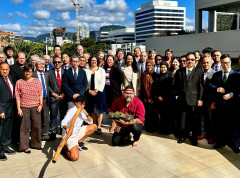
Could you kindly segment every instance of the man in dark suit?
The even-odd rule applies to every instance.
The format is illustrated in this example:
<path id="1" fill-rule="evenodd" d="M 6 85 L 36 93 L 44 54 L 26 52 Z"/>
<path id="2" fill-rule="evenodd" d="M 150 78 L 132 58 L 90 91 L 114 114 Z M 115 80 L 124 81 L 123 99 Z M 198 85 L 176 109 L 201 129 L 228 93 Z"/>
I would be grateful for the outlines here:
<path id="1" fill-rule="evenodd" d="M 49 113 L 49 83 L 50 79 L 49 74 L 48 72 L 44 72 L 45 66 L 45 60 L 42 58 L 38 58 L 36 61 L 36 70 L 33 74 L 34 79 L 35 78 L 38 78 L 41 82 L 43 90 L 43 107 L 41 112 L 42 128 L 42 141 L 48 141 L 49 139 L 48 133 L 49 131 L 48 123 Z"/>
<path id="2" fill-rule="evenodd" d="M 209 57 L 204 57 L 202 61 L 202 67 L 204 72 L 202 77 L 203 85 L 203 94 L 202 99 L 203 101 L 203 105 L 199 111 L 200 125 L 200 134 L 198 138 L 198 140 L 201 140 L 205 138 L 206 137 L 208 137 L 208 142 L 210 145 L 213 141 L 214 127 L 213 122 L 213 111 L 211 108 L 211 104 L 213 99 L 213 95 L 212 91 L 209 86 L 210 82 L 212 77 L 215 72 L 211 67 L 212 65 L 212 59 Z"/>
<path id="3" fill-rule="evenodd" d="M 182 143 L 185 141 L 191 130 L 192 128 L 192 140 L 191 138 L 192 145 L 197 145 L 198 127 L 199 126 L 197 120 L 196 116 L 196 112 L 197 108 L 203 104 L 201 98 L 202 98 L 203 88 L 201 80 L 202 74 L 202 70 L 199 70 L 194 67 L 195 63 L 195 57 L 194 53 L 188 53 L 186 58 L 187 62 L 187 66 L 178 70 L 175 75 L 175 83 L 174 83 L 177 102 L 179 104 L 180 112 L 180 119 L 178 125 L 179 136 L 178 143 Z"/>
<path id="4" fill-rule="evenodd" d="M 216 129 L 216 133 L 217 139 L 216 137 L 217 144 L 213 147 L 216 149 L 220 148 L 226 145 L 230 138 L 231 132 L 231 130 L 233 126 L 234 121 L 233 119 L 237 116 L 233 116 L 234 110 L 234 99 L 233 99 L 236 87 L 236 86 L 239 82 L 236 78 L 236 72 L 231 69 L 231 60 L 229 55 L 224 53 L 221 57 L 221 65 L 223 70 L 215 73 L 214 74 L 211 80 L 210 86 L 213 91 L 215 95 L 216 111 L 216 119 L 214 123 L 215 123 Z M 232 148 L 234 152 L 239 153 L 240 151 L 238 147 L 233 147 L 235 148 Z"/>
<path id="5" fill-rule="evenodd" d="M 65 91 L 68 102 L 68 109 L 74 107 L 74 102 L 73 102 L 76 97 L 80 95 L 84 95 L 85 92 L 87 87 L 87 82 L 86 73 L 83 69 L 79 68 L 79 59 L 75 54 L 73 57 L 72 55 L 71 61 L 72 69 L 71 67 L 68 71 L 67 69 L 64 74 L 62 83 L 64 91 Z"/>
<path id="6" fill-rule="evenodd" d="M 0 160 L 3 161 L 7 160 L 7 158 L 4 153 L 11 154 L 15 154 L 15 151 L 11 150 L 9 147 L 11 142 L 12 124 L 14 113 L 14 106 L 15 102 L 14 97 L 14 93 L 15 85 L 13 79 L 9 74 L 10 70 L 9 64 L 5 62 L 0 64 L 0 115 Z"/>
<path id="7" fill-rule="evenodd" d="M 118 50 L 116 54 L 117 60 L 115 62 L 118 66 L 119 69 L 121 69 L 121 67 L 125 65 L 124 54 L 123 50 L 119 49 Z"/>
<path id="8" fill-rule="evenodd" d="M 56 56 L 53 60 L 53 65 L 54 63 L 55 68 L 49 71 L 50 77 L 49 92 L 50 98 L 50 130 L 51 136 L 50 134 L 50 139 L 53 140 L 56 138 L 57 128 L 57 123 L 58 111 L 60 114 L 60 122 L 63 118 L 65 113 L 64 114 L 64 110 L 65 110 L 63 101 L 65 93 L 64 95 L 63 91 L 62 86 L 62 81 L 64 70 L 60 67 L 62 66 L 62 62 L 61 58 L 57 57 Z"/>
<path id="9" fill-rule="evenodd" d="M 23 79 L 24 77 L 23 67 L 26 61 L 26 56 L 24 52 L 19 52 L 17 55 L 17 60 L 16 58 L 17 62 L 14 65 L 10 66 L 10 74 L 14 79 L 15 82 L 20 79 Z"/>
<path id="10" fill-rule="evenodd" d="M 212 55 L 212 58 L 214 62 L 212 65 L 212 69 L 217 72 L 222 70 L 222 67 L 220 62 L 220 58 L 222 54 L 221 51 L 217 50 L 215 50 Z"/>
<path id="11" fill-rule="evenodd" d="M 71 68 L 72 67 L 70 63 L 70 56 L 69 58 L 68 54 L 64 53 L 63 55 L 62 53 L 62 61 L 63 63 L 62 68 L 63 70 L 67 70 Z"/>
<path id="12" fill-rule="evenodd" d="M 45 72 L 52 70 L 54 67 L 54 66 L 50 64 L 50 60 L 51 60 L 49 55 L 44 55 L 43 58 L 45 61 Z"/>

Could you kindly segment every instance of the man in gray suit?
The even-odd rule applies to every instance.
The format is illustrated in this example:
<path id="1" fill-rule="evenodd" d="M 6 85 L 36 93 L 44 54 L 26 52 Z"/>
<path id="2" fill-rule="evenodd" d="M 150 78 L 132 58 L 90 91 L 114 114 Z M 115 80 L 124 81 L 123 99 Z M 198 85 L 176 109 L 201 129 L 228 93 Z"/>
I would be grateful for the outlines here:
<path id="1" fill-rule="evenodd" d="M 213 114 L 213 106 L 211 106 L 211 104 L 213 100 L 213 93 L 209 86 L 210 82 L 212 77 L 215 72 L 211 67 L 212 65 L 212 59 L 209 57 L 204 57 L 202 61 L 202 67 L 204 71 L 202 78 L 203 84 L 203 94 L 202 98 L 203 102 L 203 105 L 199 111 L 200 125 L 200 134 L 198 138 L 198 140 L 202 140 L 203 138 L 208 137 L 208 142 L 210 145 L 213 141 L 214 130 L 213 119 L 212 120 Z"/>
<path id="2" fill-rule="evenodd" d="M 179 136 L 178 143 L 182 143 L 185 141 L 189 134 L 192 128 L 192 137 L 191 139 L 192 145 L 196 146 L 198 143 L 197 144 L 198 129 L 199 125 L 196 116 L 196 111 L 198 107 L 203 105 L 202 98 L 203 89 L 201 76 L 202 78 L 203 71 L 194 67 L 195 63 L 195 54 L 193 53 L 188 53 L 186 58 L 187 62 L 187 66 L 176 71 L 175 78 L 174 87 L 178 105 L 179 105 L 180 110 L 179 114 L 179 125 L 178 123 Z"/>
<path id="3" fill-rule="evenodd" d="M 56 56 L 53 60 L 54 69 L 53 69 L 49 71 L 50 77 L 49 91 L 50 99 L 50 139 L 52 140 L 56 139 L 57 127 L 57 122 L 58 112 L 60 115 L 60 122 L 63 118 L 65 113 L 64 111 L 65 109 L 63 101 L 64 97 L 65 94 L 63 93 L 62 80 L 63 75 L 64 71 L 61 66 L 62 66 L 62 62 L 61 58 L 57 57 Z"/>
<path id="4" fill-rule="evenodd" d="M 42 85 L 43 91 L 43 106 L 41 114 L 42 126 L 42 141 L 47 141 L 49 140 L 48 131 L 49 133 L 48 126 L 49 110 L 49 83 L 50 79 L 49 74 L 48 72 L 44 72 L 45 66 L 45 60 L 42 58 L 38 58 L 36 61 L 36 70 L 33 74 L 33 77 L 39 79 Z"/>

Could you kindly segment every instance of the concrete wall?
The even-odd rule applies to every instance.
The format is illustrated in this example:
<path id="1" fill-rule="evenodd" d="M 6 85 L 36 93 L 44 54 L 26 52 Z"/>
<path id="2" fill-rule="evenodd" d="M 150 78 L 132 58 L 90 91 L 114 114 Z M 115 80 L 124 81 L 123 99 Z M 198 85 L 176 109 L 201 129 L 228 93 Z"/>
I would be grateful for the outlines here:
<path id="1" fill-rule="evenodd" d="M 146 39 L 146 49 L 147 51 L 152 48 L 156 49 L 157 53 L 161 55 L 165 55 L 165 50 L 169 48 L 173 50 L 175 56 L 179 57 L 180 56 L 192 51 L 198 50 L 202 51 L 205 47 L 211 47 L 218 50 L 222 51 L 223 53 L 227 53 L 233 58 L 237 58 L 240 54 L 240 30 L 234 31 L 214 32 L 210 33 L 196 34 L 189 35 L 173 36 L 164 37 L 150 38 Z"/>

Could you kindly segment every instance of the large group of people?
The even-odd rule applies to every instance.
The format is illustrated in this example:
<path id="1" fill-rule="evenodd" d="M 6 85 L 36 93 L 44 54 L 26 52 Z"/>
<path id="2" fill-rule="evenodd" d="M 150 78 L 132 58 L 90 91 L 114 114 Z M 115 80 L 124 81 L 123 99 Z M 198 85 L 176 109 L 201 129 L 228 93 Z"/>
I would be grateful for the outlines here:
<path id="1" fill-rule="evenodd" d="M 78 150 L 88 150 L 84 145 L 83 140 L 95 132 L 99 135 L 103 134 L 101 127 L 104 112 L 110 115 L 117 111 L 131 115 L 134 119 L 129 121 L 113 119 L 109 131 L 112 135 L 112 146 L 119 146 L 132 140 L 132 145 L 137 147 L 143 128 L 148 132 L 159 132 L 166 135 L 174 134 L 179 144 L 184 142 L 188 138 L 194 146 L 198 145 L 198 140 L 207 139 L 209 144 L 216 143 L 213 148 L 217 149 L 227 145 L 236 153 L 240 153 L 240 122 L 237 118 L 237 110 L 240 103 L 240 70 L 233 70 L 231 66 L 231 57 L 209 47 L 204 49 L 201 55 L 200 51 L 194 51 L 177 58 L 171 49 L 167 49 L 164 55 L 158 55 L 155 49 L 150 49 L 149 52 L 143 51 L 138 47 L 134 48 L 134 53 L 129 53 L 125 55 L 123 50 L 119 49 L 115 54 L 111 51 L 106 55 L 101 51 L 95 56 L 85 52 L 82 45 L 77 46 L 76 55 L 70 56 L 65 53 L 61 53 L 61 46 L 55 45 L 53 56 L 45 55 L 41 57 L 35 54 L 31 56 L 30 62 L 26 63 L 26 54 L 19 51 L 14 59 L 14 49 L 8 45 L 0 55 L 0 160 L 7 160 L 6 154 L 16 154 L 9 146 L 11 142 L 18 144 L 18 151 L 22 151 L 28 154 L 34 149 L 41 150 L 41 141 L 53 141 L 60 132 L 64 138 L 68 132 L 73 117 L 79 107 L 83 108 L 75 123 L 72 134 L 63 149 L 69 159 L 75 161 L 79 156 Z"/>

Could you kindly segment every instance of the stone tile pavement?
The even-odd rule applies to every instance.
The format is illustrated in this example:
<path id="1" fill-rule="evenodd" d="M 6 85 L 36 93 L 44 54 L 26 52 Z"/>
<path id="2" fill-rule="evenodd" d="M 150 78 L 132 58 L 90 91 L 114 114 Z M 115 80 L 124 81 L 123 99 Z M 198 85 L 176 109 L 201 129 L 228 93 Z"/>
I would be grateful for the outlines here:
<path id="1" fill-rule="evenodd" d="M 52 163 L 51 160 L 61 140 L 60 135 L 54 142 L 43 142 L 43 151 L 33 150 L 31 154 L 19 153 L 7 156 L 8 160 L 4 162 L 0 162 L 0 178 L 21 178 L 54 177 L 60 178 L 83 177 L 124 177 L 135 177 L 139 178 L 143 177 L 160 178 L 176 177 L 187 178 L 206 178 L 211 177 L 218 178 L 227 177 L 240 178 L 240 155 L 234 153 L 227 147 L 216 150 L 212 149 L 212 145 L 208 145 L 206 140 L 199 141 L 199 145 L 195 147 L 188 142 L 178 145 L 173 135 L 168 136 L 164 136 L 157 133 L 150 134 L 146 132 L 143 133 L 140 140 L 140 144 L 137 148 L 129 145 L 118 147 L 111 147 L 111 136 L 108 132 L 109 124 L 103 125 L 103 134 L 99 136 L 95 134 L 87 139 L 85 143 L 89 150 L 80 152 L 80 157 L 78 161 L 74 162 L 70 162 L 60 155 L 56 164 Z"/>

